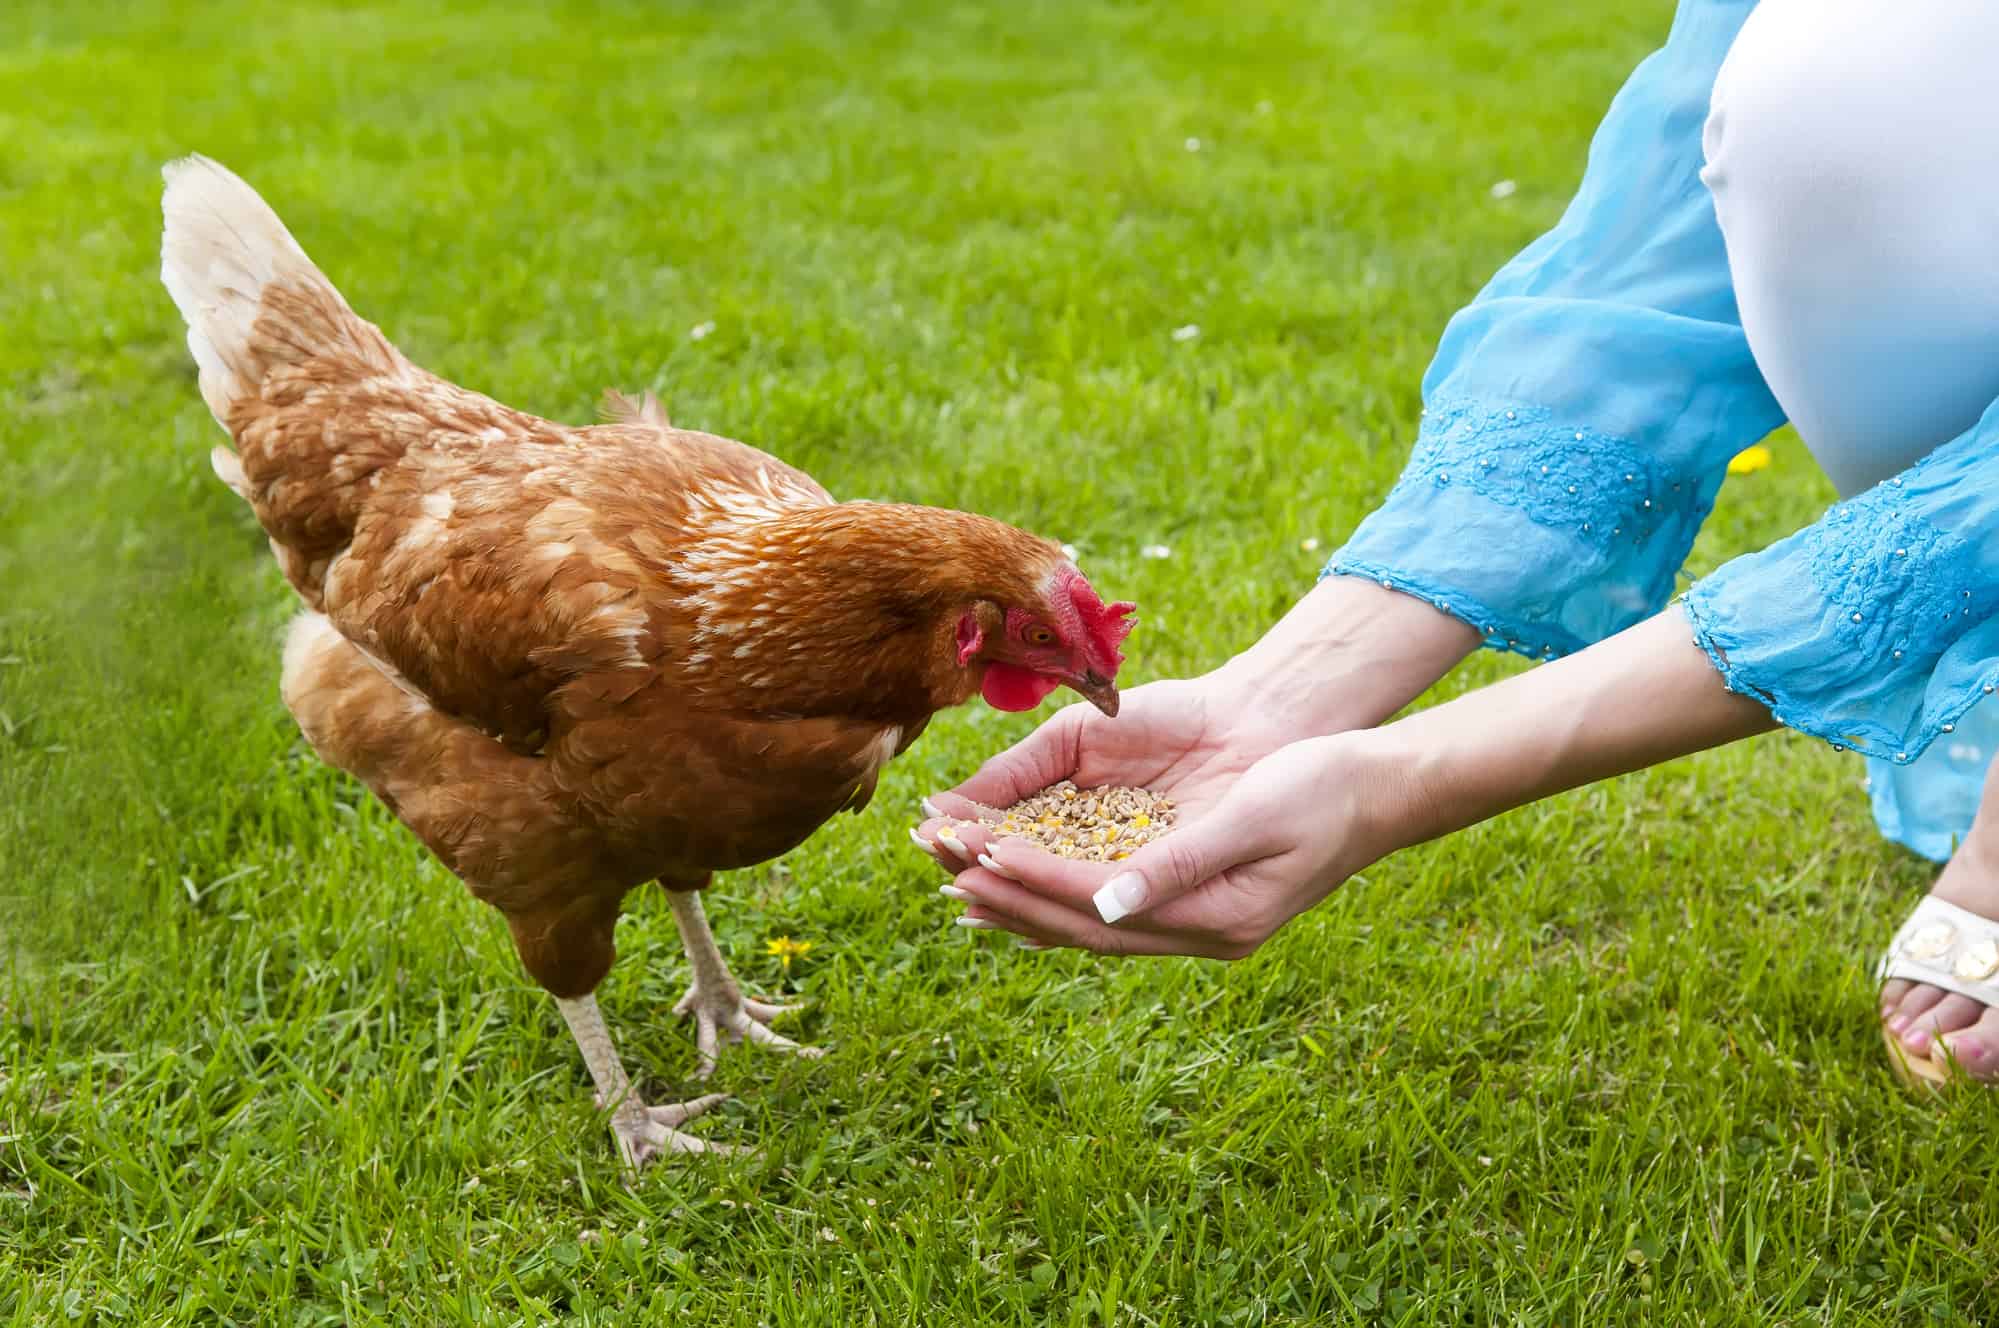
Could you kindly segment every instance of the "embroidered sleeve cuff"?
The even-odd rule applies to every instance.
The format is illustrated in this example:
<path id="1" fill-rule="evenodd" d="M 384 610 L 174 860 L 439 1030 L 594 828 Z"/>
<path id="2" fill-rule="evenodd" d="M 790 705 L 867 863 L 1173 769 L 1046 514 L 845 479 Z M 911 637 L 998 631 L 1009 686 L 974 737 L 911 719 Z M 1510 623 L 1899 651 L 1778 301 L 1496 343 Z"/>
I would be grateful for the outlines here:
<path id="1" fill-rule="evenodd" d="M 1432 402 L 1408 465 L 1391 494 L 1330 560 L 1325 574 L 1362 575 L 1421 597 L 1479 629 L 1487 646 L 1545 659 L 1569 653 L 1657 612 L 1670 598 L 1683 561 L 1721 479 L 1675 472 L 1636 445 L 1525 404 Z"/>
<path id="2" fill-rule="evenodd" d="M 1898 765 L 1912 761 L 1999 685 L 1999 581 L 1990 570 L 1987 502 L 1969 494 L 1970 477 L 1955 474 L 1967 461 L 1956 443 L 1910 471 L 1832 508 L 1818 523 L 1760 552 L 1732 561 L 1694 586 L 1683 604 L 1697 640 L 1733 689 L 1762 700 L 1781 724 Z"/>

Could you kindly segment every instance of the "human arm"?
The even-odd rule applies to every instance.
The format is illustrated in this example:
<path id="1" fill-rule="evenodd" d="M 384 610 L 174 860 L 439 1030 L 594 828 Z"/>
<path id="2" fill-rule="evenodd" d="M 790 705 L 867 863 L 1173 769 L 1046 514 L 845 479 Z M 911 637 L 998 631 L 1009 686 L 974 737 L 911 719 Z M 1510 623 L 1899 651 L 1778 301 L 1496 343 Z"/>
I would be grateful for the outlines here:
<path id="1" fill-rule="evenodd" d="M 1018 840 L 990 841 L 978 826 L 961 830 L 968 849 L 984 859 L 955 876 L 972 918 L 1046 944 L 1071 945 L 1111 953 L 1240 957 L 1375 859 L 1558 791 L 1766 730 L 1774 723 L 1762 704 L 1727 689 L 1677 611 L 1668 611 L 1577 654 L 1389 724 L 1296 742 L 1255 763 L 1168 834 L 1115 865 L 1061 859 Z M 1118 899 L 1115 926 L 1098 914 L 1106 890 Z"/>
<path id="2" fill-rule="evenodd" d="M 1285 742 L 1380 723 L 1479 642 L 1545 659 L 1567 654 L 1637 622 L 1663 605 L 1732 455 L 1782 421 L 1742 333 L 1721 235 L 1700 172 L 1709 92 L 1750 0 L 1685 0 L 1665 48 L 1635 70 L 1597 132 L 1582 187 L 1560 223 L 1506 266 L 1448 328 L 1424 384 L 1426 407 L 1416 449 L 1392 494 L 1333 558 L 1319 589 L 1255 648 L 1203 679 L 1134 691 L 1118 721 L 1067 711 L 955 791 L 979 802 L 1004 804 L 1064 777 L 1086 784 L 1140 783 L 1200 807 L 1222 798 L 1229 782 Z M 1357 612 L 1324 632 L 1320 614 L 1341 585 L 1408 592 L 1401 614 Z M 1459 625 L 1456 633 L 1414 614 L 1416 603 Z M 940 794 L 935 805 L 960 818 L 971 809 Z M 918 832 L 934 843 L 935 819 Z"/>

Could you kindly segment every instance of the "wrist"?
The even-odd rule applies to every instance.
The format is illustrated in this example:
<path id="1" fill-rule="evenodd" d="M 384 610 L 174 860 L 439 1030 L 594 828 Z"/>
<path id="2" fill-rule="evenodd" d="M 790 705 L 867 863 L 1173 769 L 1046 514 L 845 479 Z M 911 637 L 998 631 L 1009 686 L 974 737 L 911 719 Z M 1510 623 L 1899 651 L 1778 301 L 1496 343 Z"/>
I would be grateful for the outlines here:
<path id="1" fill-rule="evenodd" d="M 1324 860 L 1313 876 L 1336 884 L 1389 855 L 1433 837 L 1431 808 L 1421 781 L 1412 777 L 1411 752 L 1391 727 L 1352 730 L 1296 743 L 1272 759 L 1298 761 L 1306 819 L 1318 829 L 1305 834 L 1306 841 L 1316 841 Z"/>
<path id="2" fill-rule="evenodd" d="M 1260 713 L 1284 715 L 1296 738 L 1307 738 L 1378 725 L 1419 696 L 1479 645 L 1476 630 L 1425 601 L 1357 577 L 1326 577 L 1260 640 L 1211 674 L 1242 704 Z"/>

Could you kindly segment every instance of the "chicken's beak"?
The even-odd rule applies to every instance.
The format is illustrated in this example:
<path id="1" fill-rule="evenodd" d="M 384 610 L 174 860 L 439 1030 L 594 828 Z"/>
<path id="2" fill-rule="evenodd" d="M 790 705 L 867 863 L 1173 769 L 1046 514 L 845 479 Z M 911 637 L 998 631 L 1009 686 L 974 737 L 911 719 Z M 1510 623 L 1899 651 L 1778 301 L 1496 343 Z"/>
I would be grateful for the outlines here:
<path id="1" fill-rule="evenodd" d="M 1069 686 L 1095 706 L 1108 717 L 1115 718 L 1119 710 L 1119 695 L 1114 680 L 1094 670 L 1089 670 L 1080 677 L 1072 677 L 1065 680 Z"/>

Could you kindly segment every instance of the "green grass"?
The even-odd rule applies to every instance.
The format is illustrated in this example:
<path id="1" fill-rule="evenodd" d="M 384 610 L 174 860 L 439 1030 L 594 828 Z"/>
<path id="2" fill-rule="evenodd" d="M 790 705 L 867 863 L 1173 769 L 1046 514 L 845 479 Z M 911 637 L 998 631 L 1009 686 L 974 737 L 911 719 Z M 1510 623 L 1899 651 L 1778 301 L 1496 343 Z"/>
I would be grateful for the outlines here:
<path id="1" fill-rule="evenodd" d="M 1564 205 L 1601 106 L 1666 26 L 1668 4 L 1232 0 L 1176 5 L 1069 3 L 410 7 L 10 3 L 0 27 L 0 1127 L 0 1323 L 585 1324 L 1975 1323 L 1999 1303 L 1993 1097 L 1915 1102 L 1884 1071 L 1866 968 L 1930 871 L 1873 836 L 1854 761 L 1782 735 L 1574 793 L 1377 866 L 1241 965 L 1034 956 L 959 931 L 902 833 L 917 801 L 1034 721 L 970 708 L 941 718 L 860 819 L 843 818 L 783 862 L 722 880 L 711 911 L 738 973 L 815 1002 L 794 1031 L 836 1047 L 816 1065 L 736 1051 L 717 1078 L 739 1097 L 702 1132 L 762 1145 L 761 1162 L 669 1166 L 624 1189 L 577 1056 L 548 999 L 523 979 L 501 926 L 348 781 L 313 762 L 276 698 L 276 637 L 291 603 L 246 513 L 207 473 L 208 419 L 156 268 L 158 163 L 197 148 L 243 171 L 356 303 L 423 364 L 528 409 L 580 421 L 606 384 L 659 389 L 677 421 L 762 443 L 845 493 L 974 507 L 1077 543 L 1099 584 L 1146 606 L 1134 677 L 1196 671 L 1255 638 L 1392 481 L 1413 431 L 1419 375 L 1447 315 Z M 603 999 L 631 1066 L 654 1094 L 684 1088 L 695 1053 L 668 1010 L 685 979 L 664 901 L 637 895 Z M 1692 562 L 1699 572 L 1811 519 L 1830 491 L 1788 435 L 1771 470 L 1732 483 Z M 773 933 L 815 942 L 788 978 L 762 950 Z M 1447 695 L 1520 666 L 1486 656 L 1441 688 Z"/>

